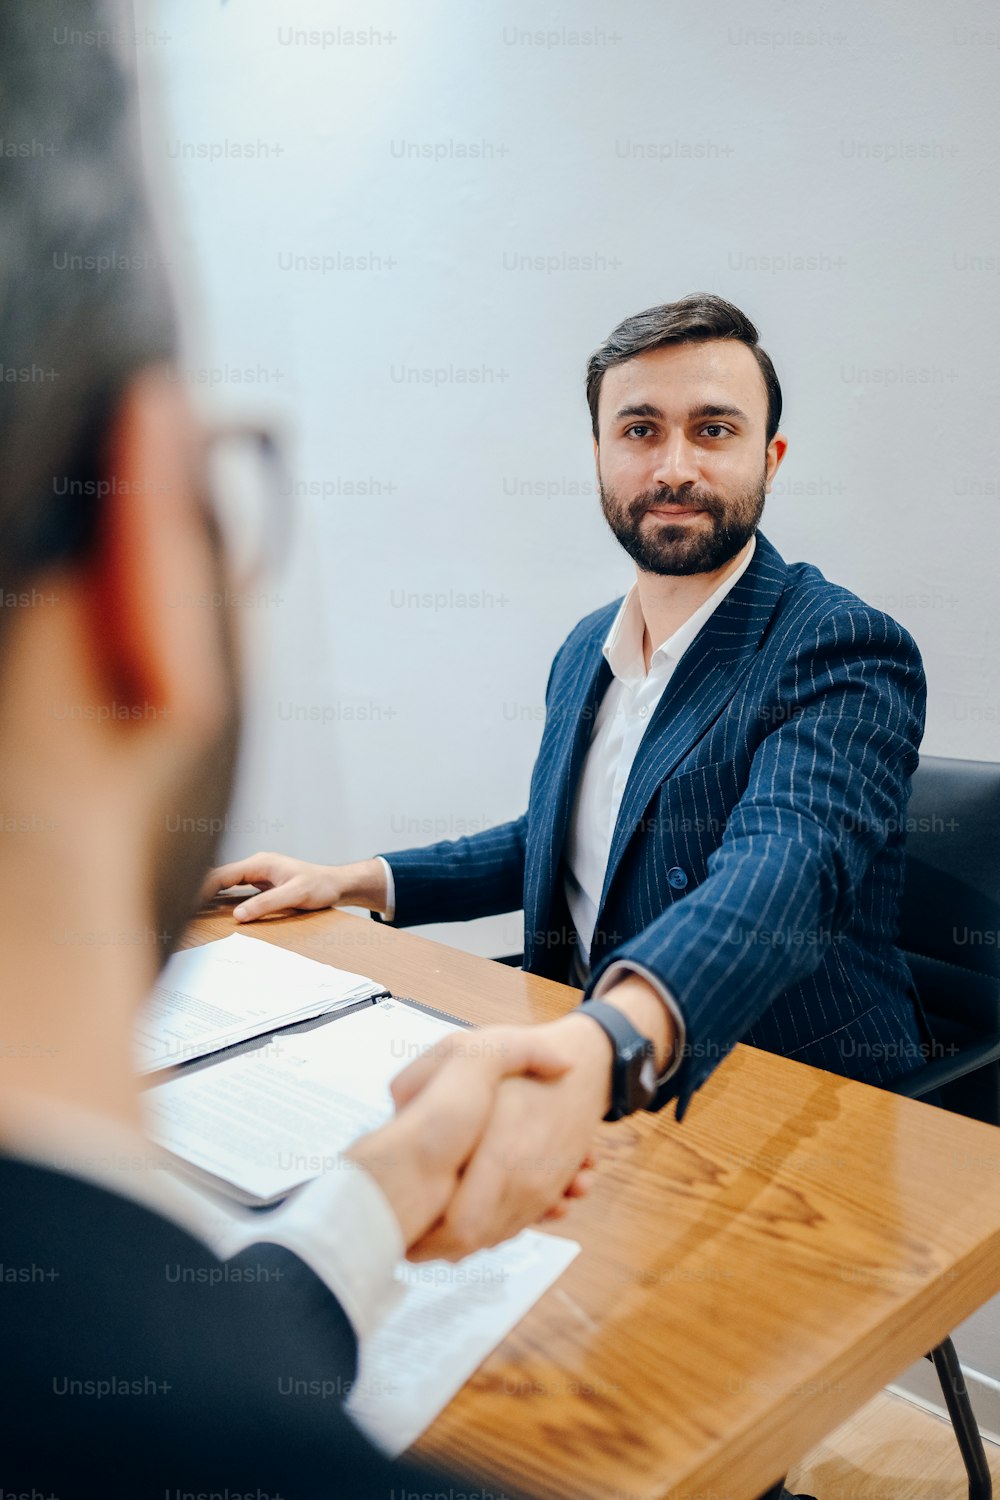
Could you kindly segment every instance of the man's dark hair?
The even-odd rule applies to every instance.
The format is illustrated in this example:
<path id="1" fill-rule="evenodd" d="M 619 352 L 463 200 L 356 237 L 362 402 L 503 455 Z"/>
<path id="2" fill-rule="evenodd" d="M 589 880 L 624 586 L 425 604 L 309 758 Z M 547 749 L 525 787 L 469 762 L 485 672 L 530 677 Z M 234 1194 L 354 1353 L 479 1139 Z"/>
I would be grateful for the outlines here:
<path id="1" fill-rule="evenodd" d="M 139 369 L 175 354 L 175 318 L 163 260 L 153 230 L 140 159 L 131 8 L 106 0 L 34 0 L 0 8 L 0 102 L 5 150 L 0 157 L 0 435 L 3 459 L 0 487 L 0 590 L 22 589 L 37 569 L 86 545 L 98 508 L 80 482 L 100 474 L 102 438 L 117 400 Z"/>
<path id="2" fill-rule="evenodd" d="M 591 413 L 593 434 L 598 440 L 598 406 L 601 387 L 606 371 L 643 353 L 669 345 L 725 339 L 741 341 L 751 350 L 761 371 L 767 393 L 768 409 L 766 440 L 769 444 L 778 429 L 782 408 L 781 390 L 771 359 L 758 342 L 758 331 L 748 317 L 736 306 L 713 294 L 701 293 L 689 295 L 677 301 L 651 307 L 624 320 L 590 357 L 587 369 L 586 394 Z"/>

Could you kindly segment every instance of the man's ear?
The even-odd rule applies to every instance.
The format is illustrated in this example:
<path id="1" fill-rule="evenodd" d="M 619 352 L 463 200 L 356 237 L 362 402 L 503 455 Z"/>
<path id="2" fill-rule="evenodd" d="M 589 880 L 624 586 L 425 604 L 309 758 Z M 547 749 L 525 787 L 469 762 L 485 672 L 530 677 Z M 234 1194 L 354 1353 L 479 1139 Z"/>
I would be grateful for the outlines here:
<path id="1" fill-rule="evenodd" d="M 766 452 L 766 472 L 765 493 L 771 493 L 773 479 L 785 455 L 787 448 L 787 440 L 783 434 L 778 432 L 768 445 Z"/>
<path id="2" fill-rule="evenodd" d="M 138 374 L 126 389 L 106 431 L 101 478 L 103 482 L 96 545 L 83 582 L 87 596 L 88 644 L 95 672 L 115 702 L 128 707 L 132 719 L 168 719 L 183 732 L 194 731 L 198 737 L 215 732 L 227 697 L 217 609 L 224 608 L 208 530 L 199 500 L 200 466 L 198 429 L 182 388 L 165 367 L 156 366 Z"/>

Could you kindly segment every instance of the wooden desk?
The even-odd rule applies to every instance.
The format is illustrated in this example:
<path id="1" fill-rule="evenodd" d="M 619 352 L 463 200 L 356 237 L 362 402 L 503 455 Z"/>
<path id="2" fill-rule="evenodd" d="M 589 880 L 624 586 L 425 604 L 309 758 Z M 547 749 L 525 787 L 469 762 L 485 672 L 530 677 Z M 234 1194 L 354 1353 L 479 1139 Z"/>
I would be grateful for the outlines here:
<path id="1" fill-rule="evenodd" d="M 669 1110 L 602 1127 L 599 1187 L 564 1221 L 563 1232 L 581 1241 L 584 1252 L 489 1359 L 416 1446 L 418 1456 L 481 1473 L 540 1497 L 646 1500 L 664 1496 L 741 1500 L 759 1495 L 823 1437 L 1000 1288 L 1000 1131 L 742 1045 L 717 1069 L 678 1127 Z M 252 934 L 383 981 L 389 988 L 478 1022 L 541 1022 L 572 1008 L 578 992 L 345 913 L 328 912 L 257 923 Z M 234 928 L 227 911 L 197 920 L 191 942 L 227 935 Z"/>

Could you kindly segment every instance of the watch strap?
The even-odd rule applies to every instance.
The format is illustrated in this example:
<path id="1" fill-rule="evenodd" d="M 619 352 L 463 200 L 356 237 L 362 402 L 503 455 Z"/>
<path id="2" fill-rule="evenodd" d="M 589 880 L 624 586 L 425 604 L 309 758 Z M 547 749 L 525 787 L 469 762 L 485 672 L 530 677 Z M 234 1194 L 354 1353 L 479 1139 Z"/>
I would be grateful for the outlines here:
<path id="1" fill-rule="evenodd" d="M 629 1058 L 636 1060 L 636 1077 L 643 1057 L 650 1058 L 655 1054 L 652 1042 L 635 1028 L 631 1021 L 616 1007 L 599 1000 L 586 1000 L 577 1008 L 580 1012 L 591 1017 L 605 1032 L 612 1044 L 614 1055 L 612 1069 L 612 1099 L 610 1108 L 604 1117 L 605 1121 L 615 1121 L 648 1105 L 648 1099 L 640 1096 L 631 1085 Z"/>

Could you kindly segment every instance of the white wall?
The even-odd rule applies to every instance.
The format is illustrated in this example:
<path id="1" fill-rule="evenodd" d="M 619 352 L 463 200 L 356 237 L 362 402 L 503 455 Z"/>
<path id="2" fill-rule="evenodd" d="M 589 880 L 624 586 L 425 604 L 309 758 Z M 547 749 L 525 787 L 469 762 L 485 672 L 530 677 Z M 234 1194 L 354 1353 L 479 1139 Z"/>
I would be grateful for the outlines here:
<path id="1" fill-rule="evenodd" d="M 348 859 L 515 816 L 524 806 L 547 667 L 570 626 L 625 586 L 629 571 L 598 515 L 581 376 L 586 355 L 624 314 L 695 289 L 717 290 L 753 315 L 783 379 L 790 450 L 764 528 L 789 559 L 808 558 L 910 627 L 925 653 L 930 687 L 929 752 L 1000 758 L 1000 615 L 994 606 L 1000 507 L 995 322 L 1000 254 L 995 185 L 998 48 L 974 40 L 995 25 L 991 6 L 759 4 L 679 4 L 470 5 L 237 0 L 211 8 L 169 0 L 147 49 L 165 66 L 170 92 L 164 154 L 176 178 L 203 290 L 204 364 L 219 380 L 217 396 L 281 409 L 294 424 L 296 480 L 321 492 L 301 499 L 292 568 L 260 615 L 268 649 L 255 668 L 249 745 L 228 853 L 272 845 L 318 860 Z M 282 270 L 288 257 L 374 256 L 381 270 Z M 480 598 L 480 607 L 399 608 L 402 595 L 454 592 Z M 400 379 L 409 368 L 486 374 L 487 385 Z M 518 924 L 508 919 L 481 937 L 487 951 L 519 946 Z M 404 145 L 482 153 L 440 160 L 399 157 Z M 248 143 L 259 149 L 251 160 L 190 158 Z M 519 256 L 555 257 L 559 270 L 510 269 Z M 292 34 L 327 30 L 326 44 L 287 44 Z M 288 721 L 297 708 L 314 709 L 321 722 Z M 346 495 L 360 480 L 382 493 Z"/>
<path id="2" fill-rule="evenodd" d="M 168 139 L 149 143 L 174 172 L 202 288 L 203 364 L 218 375 L 217 396 L 283 411 L 294 427 L 296 479 L 320 492 L 301 499 L 291 568 L 257 618 L 247 753 L 227 853 L 271 846 L 318 860 L 349 859 L 502 820 L 524 809 L 549 658 L 578 617 L 623 590 L 629 576 L 594 499 L 582 371 L 587 354 L 625 314 L 703 288 L 737 301 L 757 322 L 784 384 L 790 449 L 764 528 L 788 559 L 806 558 L 902 620 L 923 648 L 930 686 L 928 752 L 1000 759 L 1000 613 L 996 607 L 1000 496 L 996 324 L 1000 239 L 997 205 L 998 24 L 991 4 L 757 3 L 495 4 L 233 0 L 217 6 L 160 0 L 158 30 L 142 44 L 167 72 Z M 490 952 L 520 948 L 518 921 L 447 930 L 448 939 Z M 376 257 L 376 269 L 283 270 L 284 257 Z M 399 607 L 401 594 L 478 596 L 480 606 Z M 400 378 L 411 367 L 446 372 L 439 384 Z M 289 32 L 327 30 L 325 42 L 288 44 Z M 312 709 L 328 723 L 288 722 L 296 707 Z M 246 161 L 230 154 L 248 141 L 267 149 Z M 250 369 L 252 382 L 224 379 L 226 366 Z M 519 269 L 518 257 L 545 257 L 546 270 Z M 485 373 L 486 383 L 458 383 L 456 371 Z M 376 494 L 345 493 L 374 480 Z"/>

